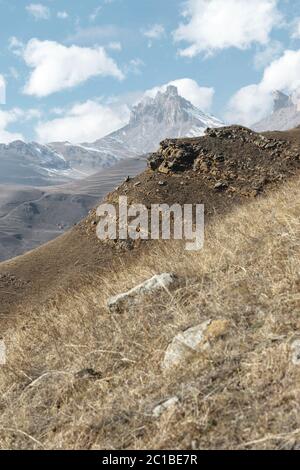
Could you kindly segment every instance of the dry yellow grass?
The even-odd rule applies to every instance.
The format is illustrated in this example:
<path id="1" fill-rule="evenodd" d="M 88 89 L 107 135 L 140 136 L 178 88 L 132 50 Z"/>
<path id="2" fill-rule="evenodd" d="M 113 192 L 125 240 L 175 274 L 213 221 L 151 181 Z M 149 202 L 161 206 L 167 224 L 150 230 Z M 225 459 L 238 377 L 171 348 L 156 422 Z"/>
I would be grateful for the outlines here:
<path id="1" fill-rule="evenodd" d="M 214 222 L 207 228 L 205 249 L 196 254 L 186 252 L 180 243 L 157 244 L 157 251 L 146 254 L 134 268 L 121 270 L 104 278 L 91 279 L 73 295 L 67 294 L 42 311 L 29 311 L 4 335 L 8 351 L 8 364 L 0 368 L 0 447 L 7 449 L 142 449 L 242 449 L 247 448 L 276 449 L 300 447 L 300 369 L 291 362 L 291 342 L 300 336 L 300 192 L 298 180 L 265 199 L 259 199 Z M 182 367 L 166 374 L 160 367 L 166 348 L 175 334 L 208 319 L 224 319 L 230 323 L 229 333 L 214 344 L 210 350 Z M 165 292 L 146 299 L 132 311 L 111 315 L 106 308 L 106 300 L 110 295 L 122 292 L 153 275 L 165 271 L 176 272 L 184 282 L 173 294 Z M 152 410 L 160 402 L 174 396 L 179 397 L 179 403 L 158 418 L 153 417 Z M 76 373 L 87 367 L 101 374 L 93 378 L 77 377 Z"/>

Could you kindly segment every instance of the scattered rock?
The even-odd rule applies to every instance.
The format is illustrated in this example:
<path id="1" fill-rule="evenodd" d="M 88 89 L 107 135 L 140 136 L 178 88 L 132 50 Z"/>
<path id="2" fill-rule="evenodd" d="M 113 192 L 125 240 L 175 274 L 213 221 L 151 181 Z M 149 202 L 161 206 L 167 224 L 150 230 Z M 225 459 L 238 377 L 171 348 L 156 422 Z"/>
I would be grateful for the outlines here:
<path id="1" fill-rule="evenodd" d="M 166 186 L 167 183 L 164 181 L 159 181 L 158 185 L 161 186 Z"/>
<path id="2" fill-rule="evenodd" d="M 176 406 L 179 402 L 179 401 L 178 397 L 175 396 L 162 403 L 154 408 L 152 413 L 155 418 L 159 418 L 164 412 Z"/>
<path id="3" fill-rule="evenodd" d="M 193 356 L 199 353 L 206 351 L 211 345 L 212 341 L 224 335 L 228 331 L 229 325 L 229 321 L 220 319 L 221 320 L 208 320 L 177 335 L 167 349 L 162 366 L 163 369 L 169 369 L 175 366 L 182 365 Z"/>
<path id="4" fill-rule="evenodd" d="M 27 281 L 17 278 L 16 276 L 9 273 L 2 273 L 4 274 L 0 274 L 0 290 L 2 287 L 4 288 L 12 286 L 15 288 L 20 288 L 28 286 L 28 285 L 30 282 L 31 281 Z"/>
<path id="5" fill-rule="evenodd" d="M 286 177 L 293 174 L 299 160 L 299 150 L 293 142 L 271 137 L 257 133 L 243 126 L 229 126 L 218 128 L 208 129 L 203 137 L 184 139 L 167 139 L 162 142 L 158 151 L 150 155 L 147 166 L 154 172 L 170 176 L 174 174 L 182 174 L 189 175 L 192 171 L 194 177 L 199 176 L 204 184 L 219 192 L 227 190 L 235 193 L 235 197 L 253 197 L 263 192 L 266 187 L 281 180 L 281 176 Z"/>
<path id="6" fill-rule="evenodd" d="M 176 275 L 171 273 L 164 273 L 162 274 L 153 276 L 152 278 L 137 286 L 125 293 L 120 294 L 110 298 L 107 304 L 108 307 L 111 312 L 120 312 L 125 306 L 129 306 L 136 303 L 145 295 L 150 294 L 157 291 L 165 289 L 166 290 L 175 285 L 177 280 Z"/>
<path id="7" fill-rule="evenodd" d="M 90 368 L 85 368 L 76 373 L 75 374 L 75 378 L 78 379 L 87 379 L 98 380 L 102 378 L 102 374 L 100 372 L 96 372 L 94 369 Z"/>
<path id="8" fill-rule="evenodd" d="M 293 342 L 291 346 L 292 352 L 292 363 L 297 366 L 299 366 L 300 364 L 300 339 L 298 339 Z"/>
<path id="9" fill-rule="evenodd" d="M 214 187 L 214 189 L 219 190 L 217 191 L 222 191 L 227 189 L 228 187 L 228 183 L 226 182 L 221 182 L 223 181 L 216 183 Z"/>
<path id="10" fill-rule="evenodd" d="M 134 186 L 137 187 L 141 185 L 141 182 L 139 181 L 135 183 Z"/>

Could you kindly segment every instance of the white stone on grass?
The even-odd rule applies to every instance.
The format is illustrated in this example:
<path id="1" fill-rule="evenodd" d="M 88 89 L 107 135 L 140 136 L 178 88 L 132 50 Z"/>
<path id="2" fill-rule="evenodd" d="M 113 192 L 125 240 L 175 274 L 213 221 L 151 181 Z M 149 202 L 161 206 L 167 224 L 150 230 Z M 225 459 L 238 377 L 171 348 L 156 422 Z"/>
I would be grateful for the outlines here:
<path id="1" fill-rule="evenodd" d="M 150 294 L 156 292 L 160 290 L 164 290 L 168 291 L 171 286 L 175 284 L 176 280 L 176 275 L 169 273 L 164 273 L 162 274 L 153 276 L 152 278 L 137 286 L 127 292 L 111 297 L 108 301 L 107 305 L 110 311 L 115 312 L 120 312 L 125 305 L 129 306 L 137 303 L 145 295 Z"/>
<path id="2" fill-rule="evenodd" d="M 225 334 L 228 328 L 228 320 L 208 320 L 183 332 L 178 334 L 169 345 L 166 351 L 162 365 L 162 369 L 169 369 L 183 364 L 198 353 L 205 352 L 210 347 L 213 340 Z"/>

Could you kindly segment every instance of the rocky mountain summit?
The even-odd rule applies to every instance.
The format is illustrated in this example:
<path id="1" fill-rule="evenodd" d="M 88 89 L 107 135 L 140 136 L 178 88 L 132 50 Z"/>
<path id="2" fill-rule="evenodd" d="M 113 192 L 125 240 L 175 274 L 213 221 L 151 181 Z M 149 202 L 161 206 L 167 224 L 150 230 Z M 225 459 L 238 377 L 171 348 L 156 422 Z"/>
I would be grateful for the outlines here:
<path id="1" fill-rule="evenodd" d="M 271 114 L 252 126 L 255 131 L 257 131 L 288 130 L 297 127 L 300 123 L 300 113 L 298 92 L 291 95 L 287 95 L 281 91 L 277 91 L 273 93 L 274 104 L 273 102 L 273 110 Z"/>
<path id="2" fill-rule="evenodd" d="M 94 148 L 105 150 L 119 158 L 124 158 L 124 154 L 128 156 L 136 156 L 146 154 L 155 150 L 161 141 L 166 138 L 194 137 L 203 135 L 206 127 L 219 127 L 223 125 L 221 121 L 214 117 L 206 114 L 194 106 L 191 102 L 180 96 L 176 87 L 170 85 L 165 92 L 158 92 L 155 98 L 146 97 L 132 109 L 130 120 L 126 126 L 104 138 L 97 141 L 90 145 Z"/>

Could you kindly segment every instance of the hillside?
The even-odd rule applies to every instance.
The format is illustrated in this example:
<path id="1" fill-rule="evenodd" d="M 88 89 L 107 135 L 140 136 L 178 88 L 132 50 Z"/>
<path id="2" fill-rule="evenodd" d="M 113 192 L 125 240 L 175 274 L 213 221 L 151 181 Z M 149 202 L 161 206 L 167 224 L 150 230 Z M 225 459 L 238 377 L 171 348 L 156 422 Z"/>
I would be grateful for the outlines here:
<path id="1" fill-rule="evenodd" d="M 86 219 L 56 240 L 19 258 L 0 264 L 0 322 L 7 350 L 7 364 L 0 368 L 0 448 L 159 449 L 298 449 L 300 444 L 299 417 L 296 404 L 299 392 L 299 225 L 300 131 L 258 134 L 242 127 L 235 126 L 210 130 L 201 138 L 168 140 L 149 158 L 149 169 L 106 196 L 106 201 L 117 202 L 119 195 L 127 195 L 130 202 L 204 203 L 206 212 L 206 241 L 203 251 L 188 253 L 181 242 L 100 242 L 95 235 L 96 214 L 92 210 Z M 110 297 L 124 292 L 160 273 L 172 273 L 170 287 L 141 296 L 115 310 L 108 307 Z M 172 348 L 180 343 L 180 359 L 176 365 L 169 366 Z"/>
<path id="2" fill-rule="evenodd" d="M 299 368 L 293 349 L 299 336 L 299 195 L 299 179 L 271 195 L 234 210 L 224 218 L 216 217 L 207 230 L 205 251 L 189 254 L 178 244 L 160 245 L 131 264 L 96 277 L 71 296 L 67 292 L 42 309 L 26 308 L 24 314 L 5 335 L 8 351 L 8 363 L 0 369 L 0 448 L 44 449 L 146 449 L 298 449 L 300 444 L 299 415 L 296 404 L 299 398 Z M 161 368 L 166 349 L 176 334 L 207 320 L 222 322 L 221 336 L 211 330 L 210 347 L 203 352 L 195 353 L 173 369 L 167 371 Z M 146 297 L 132 308 L 113 315 L 107 310 L 106 303 L 110 295 L 122 292 L 155 274 L 174 271 L 180 280 L 178 289 Z M 164 408 L 156 408 L 172 398 Z"/>
<path id="3" fill-rule="evenodd" d="M 271 133 L 266 136 L 254 133 L 246 128 L 234 126 L 233 127 L 209 130 L 205 137 L 165 141 L 158 153 L 153 154 L 149 163 L 152 168 L 148 168 L 144 173 L 123 183 L 116 191 L 109 193 L 106 199 L 113 202 L 121 195 L 127 195 L 129 202 L 140 202 L 148 205 L 152 203 L 178 203 L 183 204 L 204 203 L 207 223 L 217 214 L 226 214 L 234 207 L 255 198 L 276 187 L 299 173 L 300 165 L 299 156 L 300 130 L 283 133 Z M 135 250 L 129 250 L 118 244 L 100 243 L 96 236 L 95 214 L 92 210 L 88 217 L 61 237 L 29 253 L 0 265 L 0 295 L 1 315 L 5 318 L 11 312 L 15 313 L 21 303 L 21 312 L 26 302 L 37 302 L 42 304 L 62 287 L 70 287 L 77 284 L 82 276 L 88 276 L 103 272 L 106 266 L 110 267 L 112 261 L 123 257 L 122 263 L 135 262 L 135 257 L 149 245 L 149 250 L 152 242 L 136 243 Z"/>

